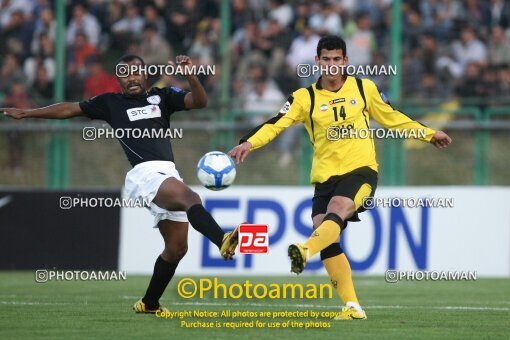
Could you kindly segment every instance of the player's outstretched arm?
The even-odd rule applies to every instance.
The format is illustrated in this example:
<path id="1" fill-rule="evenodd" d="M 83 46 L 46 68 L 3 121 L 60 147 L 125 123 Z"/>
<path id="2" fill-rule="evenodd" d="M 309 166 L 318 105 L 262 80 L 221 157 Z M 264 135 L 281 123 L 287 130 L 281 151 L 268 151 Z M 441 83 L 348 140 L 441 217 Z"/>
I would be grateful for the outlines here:
<path id="1" fill-rule="evenodd" d="M 244 162 L 244 161 L 248 155 L 252 147 L 251 143 L 247 141 L 246 141 L 238 145 L 231 150 L 229 151 L 228 155 L 236 160 L 236 164 L 239 164 L 239 162 Z"/>
<path id="2" fill-rule="evenodd" d="M 75 117 L 83 114 L 78 102 L 63 102 L 40 108 L 32 109 L 1 108 L 0 107 L 0 112 L 3 112 L 4 115 L 11 117 L 15 119 L 32 118 L 59 119 L 65 119 Z"/>
<path id="3" fill-rule="evenodd" d="M 441 131 L 436 131 L 432 138 L 431 139 L 430 143 L 432 144 L 439 149 L 447 147 L 452 141 L 451 137 L 448 136 L 445 132 Z"/>
<path id="4" fill-rule="evenodd" d="M 208 100 L 205 90 L 198 79 L 196 75 L 186 75 L 186 78 L 189 83 L 191 92 L 187 93 L 184 99 L 186 109 L 191 109 L 202 108 L 206 107 Z M 192 64 L 190 56 L 180 55 L 176 57 L 176 63 L 178 66 L 185 67 L 191 69 Z M 186 72 L 186 68 L 184 71 Z"/>
<path id="5" fill-rule="evenodd" d="M 423 124 L 413 120 L 403 113 L 393 108 L 393 107 L 381 92 L 379 91 L 374 83 L 370 81 L 364 81 L 363 84 L 367 95 L 369 112 L 373 118 L 387 129 L 415 131 L 417 136 L 420 130 L 425 131 L 425 137 L 419 139 L 423 141 L 429 142 L 439 149 L 447 147 L 453 140 L 444 131 L 436 131 L 423 125 Z"/>

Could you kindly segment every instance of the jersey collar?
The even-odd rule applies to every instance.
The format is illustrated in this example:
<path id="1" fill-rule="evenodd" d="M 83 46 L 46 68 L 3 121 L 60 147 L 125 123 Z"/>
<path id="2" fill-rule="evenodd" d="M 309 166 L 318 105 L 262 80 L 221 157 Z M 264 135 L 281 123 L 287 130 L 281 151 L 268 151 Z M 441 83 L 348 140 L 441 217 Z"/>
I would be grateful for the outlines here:
<path id="1" fill-rule="evenodd" d="M 135 95 L 131 95 L 123 93 L 122 94 L 124 97 L 136 99 L 144 99 L 148 97 L 150 92 L 152 91 L 152 88 L 148 90 L 146 89 L 143 93 Z"/>
<path id="2" fill-rule="evenodd" d="M 320 76 L 317 81 L 315 86 L 317 90 L 323 90 L 321 83 L 322 76 Z M 341 90 L 342 87 L 346 84 L 349 77 L 350 76 L 346 76 L 346 78 L 343 85 L 338 89 L 334 91 L 330 91 L 328 92 L 333 92 L 335 93 Z"/>

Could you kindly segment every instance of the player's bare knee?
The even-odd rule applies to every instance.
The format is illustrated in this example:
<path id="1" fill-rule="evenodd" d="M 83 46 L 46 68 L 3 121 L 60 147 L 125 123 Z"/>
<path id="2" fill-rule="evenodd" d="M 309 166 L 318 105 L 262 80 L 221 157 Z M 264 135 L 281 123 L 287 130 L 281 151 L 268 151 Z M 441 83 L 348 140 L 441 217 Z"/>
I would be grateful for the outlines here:
<path id="1" fill-rule="evenodd" d="M 350 198 L 338 196 L 334 196 L 330 201 L 328 205 L 327 210 L 329 212 L 335 213 L 340 216 L 344 221 L 353 215 L 355 211 L 355 204 Z"/>
<path id="2" fill-rule="evenodd" d="M 175 247 L 176 246 L 166 246 L 164 251 L 163 252 L 163 257 L 167 262 L 172 263 L 179 262 L 186 254 L 188 249 L 187 244 L 186 244 Z"/>
<path id="3" fill-rule="evenodd" d="M 187 245 L 183 245 L 179 247 L 175 250 L 175 257 L 177 261 L 180 261 L 186 254 L 188 250 L 188 249 Z"/>
<path id="4" fill-rule="evenodd" d="M 200 196 L 195 192 L 190 189 L 188 189 L 183 195 L 182 199 L 182 203 L 186 211 L 187 210 L 197 204 L 202 204 L 202 202 Z"/>
<path id="5" fill-rule="evenodd" d="M 178 203 L 180 209 L 187 211 L 193 206 L 197 204 L 202 204 L 202 200 L 198 194 L 189 188 L 182 193 L 181 193 L 177 199 L 176 199 Z"/>
<path id="6" fill-rule="evenodd" d="M 319 227 L 322 224 L 325 214 L 319 214 L 313 217 L 312 218 L 313 225 L 313 229 L 315 229 Z"/>

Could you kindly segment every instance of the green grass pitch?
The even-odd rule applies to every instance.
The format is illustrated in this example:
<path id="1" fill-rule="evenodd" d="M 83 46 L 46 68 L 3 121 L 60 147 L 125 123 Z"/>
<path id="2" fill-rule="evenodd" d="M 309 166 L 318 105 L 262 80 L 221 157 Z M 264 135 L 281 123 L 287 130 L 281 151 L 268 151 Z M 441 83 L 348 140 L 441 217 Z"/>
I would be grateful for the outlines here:
<path id="1" fill-rule="evenodd" d="M 282 328 L 228 329 L 224 328 L 204 329 L 181 328 L 181 320 L 156 318 L 152 315 L 135 314 L 131 309 L 134 302 L 143 295 L 149 278 L 142 276 L 128 276 L 126 281 L 113 281 L 105 282 L 83 281 L 36 283 L 33 272 L 0 272 L 0 338 L 126 338 L 143 337 L 181 339 L 293 339 L 390 338 L 508 338 L 510 331 L 510 279 L 479 279 L 474 282 L 412 282 L 386 283 L 383 277 L 355 277 L 358 294 L 368 316 L 367 321 L 335 321 L 321 318 L 316 321 L 330 322 L 330 328 Z M 177 293 L 177 283 L 180 278 L 176 277 L 169 286 L 161 302 L 173 311 L 205 310 L 210 311 L 295 311 L 299 310 L 334 311 L 339 310 L 339 301 L 335 294 L 334 299 L 263 299 L 214 299 L 210 296 L 203 299 L 183 299 Z M 243 284 L 248 278 L 252 284 L 260 283 L 326 283 L 327 277 L 219 277 L 221 282 L 227 284 L 238 283 Z M 285 321 L 289 318 L 274 320 L 258 318 L 262 321 Z M 234 321 L 250 321 L 253 319 L 239 319 Z M 207 319 L 187 318 L 192 321 Z M 311 318 L 295 320 L 306 322 Z M 212 321 L 229 321 L 224 318 Z"/>

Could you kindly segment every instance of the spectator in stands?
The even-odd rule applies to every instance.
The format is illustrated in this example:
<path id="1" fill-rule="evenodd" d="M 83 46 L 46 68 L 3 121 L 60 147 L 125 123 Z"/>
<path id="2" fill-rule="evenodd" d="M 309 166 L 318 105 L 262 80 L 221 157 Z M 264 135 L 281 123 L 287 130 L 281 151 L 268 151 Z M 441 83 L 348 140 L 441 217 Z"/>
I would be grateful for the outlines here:
<path id="1" fill-rule="evenodd" d="M 461 97 L 479 97 L 483 95 L 484 91 L 484 85 L 482 81 L 482 69 L 481 65 L 475 62 L 469 62 L 464 69 L 466 74 L 464 78 L 459 84 L 457 91 L 457 94 Z"/>
<path id="2" fill-rule="evenodd" d="M 462 6 L 458 0 L 445 0 L 437 3 L 437 9 L 434 15 L 434 20 L 433 25 L 429 28 L 440 42 L 447 42 L 451 37 L 454 25 L 454 21 L 460 16 L 462 10 Z"/>
<path id="3" fill-rule="evenodd" d="M 242 80 L 242 89 L 240 95 L 243 98 L 247 98 L 248 94 L 255 91 L 255 85 L 259 80 L 264 79 L 267 87 L 271 91 L 279 91 L 279 88 L 273 78 L 269 77 L 268 78 L 267 65 L 264 63 L 255 62 L 249 65 L 247 73 L 238 75 L 240 76 L 237 78 Z M 246 74 L 248 75 L 246 78 Z"/>
<path id="4" fill-rule="evenodd" d="M 118 22 L 122 20 L 127 14 L 126 6 L 129 6 L 130 3 L 124 4 L 119 1 L 108 1 L 108 5 L 102 5 L 96 1 L 94 6 L 91 2 L 91 12 L 98 20 L 100 24 L 101 30 L 105 35 L 104 39 L 108 39 L 112 31 L 113 25 Z"/>
<path id="5" fill-rule="evenodd" d="M 12 172 L 16 175 L 21 174 L 23 163 L 23 155 L 24 139 L 21 132 L 15 130 L 7 132 L 7 138 L 9 154 L 9 166 Z M 5 97 L 3 105 L 9 107 L 13 107 L 21 109 L 26 109 L 32 107 L 30 99 L 25 90 L 25 87 L 22 81 L 14 81 L 7 96 Z"/>
<path id="6" fill-rule="evenodd" d="M 501 96 L 507 96 L 510 92 L 510 65 L 506 64 L 508 65 L 502 65 L 499 67 L 498 74 L 498 92 L 497 94 Z"/>
<path id="7" fill-rule="evenodd" d="M 144 23 L 145 25 L 150 24 L 156 27 L 158 32 L 162 35 L 162 36 L 166 34 L 167 30 L 167 27 L 165 22 L 156 8 L 156 7 L 151 4 L 144 7 Z"/>
<path id="8" fill-rule="evenodd" d="M 463 69 L 469 62 L 474 62 L 482 64 L 486 64 L 487 52 L 486 47 L 482 41 L 478 39 L 474 26 L 467 26 L 462 30 L 461 35 L 461 40 L 453 43 L 452 47 L 455 59 L 458 60 Z"/>
<path id="9" fill-rule="evenodd" d="M 341 18 L 339 14 L 335 12 L 332 0 L 329 0 L 322 3 L 322 9 L 316 13 L 311 16 L 310 20 L 310 24 L 314 31 L 320 35 L 324 35 L 328 34 L 333 35 L 340 35 L 342 32 L 342 22 Z"/>
<path id="10" fill-rule="evenodd" d="M 371 29 L 371 20 L 369 14 L 366 12 L 359 12 L 356 17 L 356 25 L 352 32 L 346 32 L 346 39 L 347 48 L 350 64 L 357 65 L 370 65 L 372 62 L 372 54 L 376 49 L 375 35 Z"/>
<path id="11" fill-rule="evenodd" d="M 35 1 L 31 0 L 33 8 L 30 11 L 30 12 L 34 18 L 35 19 L 40 18 L 42 15 L 42 11 L 48 8 L 52 8 L 53 2 L 53 0 L 37 0 Z"/>
<path id="12" fill-rule="evenodd" d="M 421 60 L 423 69 L 425 74 L 435 75 L 436 71 L 436 65 L 435 65 L 439 48 L 437 40 L 434 35 L 430 32 L 425 32 L 422 37 L 420 42 L 422 47 L 421 54 Z"/>
<path id="13" fill-rule="evenodd" d="M 203 65 L 212 65 L 214 62 L 214 47 L 209 39 L 206 31 L 202 30 L 197 33 L 197 34 L 194 40 L 188 53 L 188 55 L 194 55 L 198 56 L 198 64 Z"/>
<path id="14" fill-rule="evenodd" d="M 274 77 L 280 72 L 285 69 L 285 57 L 291 42 L 292 38 L 288 31 L 281 26 L 278 20 L 270 19 L 267 23 L 265 29 L 261 31 L 260 38 L 258 41 L 258 47 L 267 59 L 269 76 Z"/>
<path id="15" fill-rule="evenodd" d="M 12 13 L 7 23 L 2 28 L 0 32 L 2 42 L 0 48 L 4 50 L 8 50 L 17 54 L 24 60 L 30 52 L 30 47 L 34 27 L 33 25 L 33 21 L 29 20 L 25 20 L 25 15 L 23 9 L 15 9 Z"/>
<path id="16" fill-rule="evenodd" d="M 421 78 L 421 88 L 418 95 L 423 98 L 436 98 L 442 92 L 439 92 L 439 84 L 437 83 L 436 70 L 436 66 L 438 50 L 438 45 L 437 40 L 432 33 L 426 32 L 421 39 L 421 43 L 422 49 L 420 55 L 420 67 L 422 71 Z"/>
<path id="17" fill-rule="evenodd" d="M 270 6 L 270 10 L 268 14 L 268 20 L 275 20 L 282 29 L 285 29 L 289 27 L 291 23 L 293 18 L 293 14 L 292 7 L 286 1 L 282 0 L 270 0 L 269 2 Z"/>
<path id="18" fill-rule="evenodd" d="M 507 28 L 509 24 L 510 14 L 510 4 L 508 1 L 500 0 L 490 0 L 490 17 L 489 21 L 490 23 L 489 27 L 501 26 Z"/>
<path id="19" fill-rule="evenodd" d="M 30 21 L 32 13 L 34 7 L 33 6 L 34 1 L 26 0 L 0 0 L 0 30 L 7 26 L 11 20 L 13 13 L 17 11 L 21 11 L 25 17 L 27 17 Z"/>
<path id="20" fill-rule="evenodd" d="M 87 9 L 83 3 L 79 3 L 74 6 L 72 18 L 67 28 L 66 39 L 69 46 L 74 44 L 79 34 L 85 34 L 88 42 L 95 47 L 98 45 L 101 31 L 99 23 L 96 17 L 89 13 Z"/>
<path id="21" fill-rule="evenodd" d="M 50 105 L 54 95 L 53 86 L 53 80 L 49 77 L 48 72 L 44 64 L 40 64 L 38 68 L 37 68 L 35 80 L 29 92 L 33 95 L 33 99 L 37 106 L 43 106 Z"/>
<path id="22" fill-rule="evenodd" d="M 309 26 L 309 19 L 311 14 L 310 5 L 305 1 L 300 1 L 297 5 L 294 19 L 291 25 L 291 30 L 295 35 L 302 34 L 307 26 Z"/>
<path id="23" fill-rule="evenodd" d="M 145 22 L 143 17 L 139 15 L 139 12 L 137 7 L 133 5 L 128 5 L 126 12 L 126 17 L 120 20 L 114 24 L 112 28 L 112 32 L 116 38 L 116 41 L 121 41 L 125 38 L 127 40 L 140 37 Z"/>
<path id="24" fill-rule="evenodd" d="M 239 74 L 246 74 L 250 65 L 258 63 L 263 63 L 268 65 L 270 56 L 273 50 L 275 40 L 281 29 L 276 21 L 268 25 L 265 30 L 261 30 L 258 24 L 254 21 L 248 21 L 245 24 L 243 29 L 238 30 L 234 33 L 232 46 L 236 57 L 234 60 L 238 65 L 236 72 Z"/>
<path id="25" fill-rule="evenodd" d="M 244 57 L 248 60 L 248 55 L 257 48 L 258 39 L 259 35 L 259 27 L 255 21 L 247 21 L 242 28 L 236 30 L 232 37 L 232 47 L 234 55 L 238 57 Z"/>
<path id="26" fill-rule="evenodd" d="M 52 40 L 50 40 L 49 36 L 46 32 L 42 32 L 39 37 L 39 41 L 36 45 L 37 47 L 37 51 L 34 51 L 33 56 L 26 59 L 23 67 L 26 81 L 26 85 L 29 87 L 32 86 L 37 74 L 37 69 L 42 65 L 44 65 L 49 79 L 53 81 L 55 74 L 55 61 L 53 57 L 54 53 L 54 44 Z"/>
<path id="27" fill-rule="evenodd" d="M 86 74 L 86 61 L 92 56 L 96 55 L 98 52 L 96 48 L 88 41 L 88 37 L 85 32 L 77 32 L 73 43 L 68 53 L 68 71 L 69 75 L 73 76 L 77 76 L 83 79 Z"/>
<path id="28" fill-rule="evenodd" d="M 424 30 L 421 19 L 419 13 L 413 10 L 409 10 L 405 12 L 403 20 L 403 25 L 405 28 L 403 31 L 404 41 L 403 48 L 405 53 L 410 53 L 420 47 L 419 42 Z"/>
<path id="29" fill-rule="evenodd" d="M 232 16 L 231 14 L 232 19 L 231 28 L 233 32 L 244 27 L 245 23 L 251 19 L 252 19 L 252 15 L 249 10 L 247 0 L 233 0 L 232 3 Z"/>
<path id="30" fill-rule="evenodd" d="M 486 69 L 483 75 L 483 96 L 488 97 L 496 97 L 501 95 L 499 90 L 498 67 L 494 66 L 490 66 L 486 68 Z"/>
<path id="31" fill-rule="evenodd" d="M 66 95 L 70 98 L 78 100 L 83 98 L 83 92 L 84 80 L 87 74 L 87 66 L 86 64 L 87 60 L 98 53 L 97 49 L 91 44 L 88 41 L 87 35 L 83 32 L 77 32 L 74 43 L 72 45 L 68 50 L 67 56 L 68 58 L 66 80 Z"/>
<path id="32" fill-rule="evenodd" d="M 298 64 L 315 64 L 315 48 L 320 38 L 313 30 L 309 25 L 306 25 L 303 30 L 303 33 L 295 38 L 292 42 L 287 57 L 287 62 L 292 69 L 295 70 Z"/>
<path id="33" fill-rule="evenodd" d="M 31 50 L 32 54 L 39 54 L 40 45 L 39 47 L 40 40 L 40 35 L 45 34 L 52 42 L 55 41 L 56 29 L 56 22 L 54 18 L 52 10 L 49 8 L 42 8 L 41 11 L 40 17 L 38 17 L 35 23 L 35 27 L 32 40 L 31 46 Z"/>
<path id="34" fill-rule="evenodd" d="M 242 109 L 251 114 L 249 121 L 253 127 L 265 122 L 268 118 L 275 115 L 283 105 L 285 101 L 285 97 L 274 81 L 267 77 L 262 65 L 253 65 L 250 70 L 250 74 L 248 82 L 242 82 L 244 85 L 244 90 L 242 91 L 243 99 L 243 104 Z M 293 158 L 294 146 L 298 140 L 300 128 L 301 127 L 298 126 L 289 128 L 279 137 L 276 145 L 277 149 L 280 153 L 279 162 L 279 166 L 284 167 L 290 164 Z"/>
<path id="35" fill-rule="evenodd" d="M 281 106 L 285 98 L 281 91 L 277 87 L 270 84 L 266 78 L 258 78 L 254 80 L 253 91 L 249 91 L 245 96 L 243 109 L 253 114 L 249 122 L 254 126 L 258 125 L 267 120 L 269 116 L 274 116 Z"/>
<path id="36" fill-rule="evenodd" d="M 172 51 L 171 47 L 167 41 L 158 33 L 158 29 L 156 25 L 152 23 L 147 23 L 144 27 L 143 32 L 143 36 L 142 41 L 140 45 L 140 52 L 142 57 L 147 65 L 166 64 L 172 57 Z"/>
<path id="37" fill-rule="evenodd" d="M 104 93 L 109 92 L 121 93 L 121 89 L 119 84 L 115 76 L 107 73 L 104 69 L 101 60 L 97 57 L 92 57 L 88 62 L 88 74 L 85 80 L 84 91 L 83 99 L 87 100 L 94 96 Z"/>
<path id="38" fill-rule="evenodd" d="M 469 0 L 465 0 L 464 3 L 463 9 L 458 18 L 470 23 L 473 26 L 482 27 L 486 27 L 489 25 L 491 18 L 490 8 L 489 1 Z"/>
<path id="39" fill-rule="evenodd" d="M 468 63 L 476 63 L 485 65 L 487 60 L 487 50 L 485 45 L 476 37 L 475 29 L 471 26 L 465 26 L 461 32 L 461 39 L 452 43 L 452 58 L 444 57 L 439 58 L 437 66 L 442 69 L 445 68 L 449 71 L 451 75 L 458 79 L 459 78 L 463 77 L 466 67 Z"/>
<path id="40" fill-rule="evenodd" d="M 402 76 L 402 89 L 403 95 L 407 97 L 415 95 L 419 93 L 420 89 L 423 72 L 422 73 L 421 62 L 417 50 L 413 50 L 413 51 L 403 54 L 402 62 L 401 66 L 402 68 L 401 72 Z"/>
<path id="41" fill-rule="evenodd" d="M 294 39 L 290 47 L 289 52 L 287 55 L 286 60 L 292 74 L 296 74 L 298 65 L 301 64 L 315 65 L 315 54 L 316 47 L 320 38 L 312 29 L 308 24 L 303 28 L 303 33 Z M 300 78 L 300 82 L 303 87 L 307 86 L 318 78 L 314 75 L 310 75 L 310 77 L 304 78 Z"/>
<path id="42" fill-rule="evenodd" d="M 509 40 L 505 37 L 505 32 L 501 26 L 494 26 L 492 29 L 492 33 L 489 41 L 488 52 L 488 60 L 491 65 L 498 66 L 502 64 L 510 64 L 510 44 Z"/>
<path id="43" fill-rule="evenodd" d="M 176 4 L 175 9 L 168 14 L 171 28 L 171 34 L 167 34 L 168 39 L 172 45 L 180 46 L 183 50 L 187 50 L 190 46 L 197 31 L 198 24 L 203 17 L 203 13 L 197 0 L 183 0 Z"/>
<path id="44" fill-rule="evenodd" d="M 10 88 L 13 83 L 23 81 L 23 75 L 20 64 L 20 58 L 12 52 L 7 52 L 4 57 L 2 66 L 0 70 L 0 92 L 7 92 Z"/>

